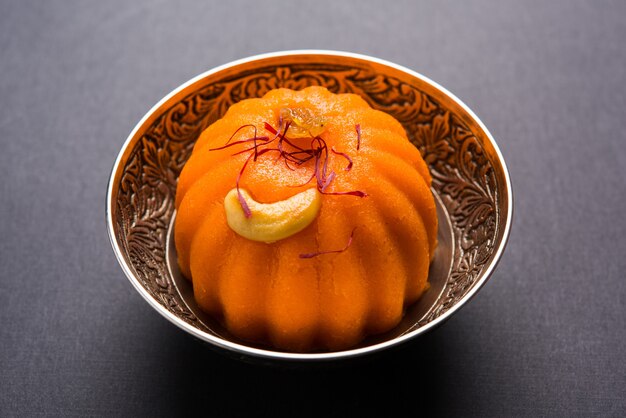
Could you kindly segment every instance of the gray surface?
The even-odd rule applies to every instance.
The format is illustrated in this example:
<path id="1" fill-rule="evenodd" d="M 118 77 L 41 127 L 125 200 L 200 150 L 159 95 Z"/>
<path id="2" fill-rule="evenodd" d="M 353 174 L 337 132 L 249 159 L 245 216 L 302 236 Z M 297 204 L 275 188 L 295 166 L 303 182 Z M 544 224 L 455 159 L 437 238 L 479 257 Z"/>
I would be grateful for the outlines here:
<path id="1" fill-rule="evenodd" d="M 345 2 L 317 1 L 313 2 L 186 2 L 0 2 L 0 416 L 67 415 L 171 415 L 205 409 L 219 416 L 245 416 L 250 411 L 289 415 L 336 415 L 412 408 L 435 415 L 483 416 L 622 416 L 626 413 L 625 296 L 626 247 L 625 197 L 626 136 L 626 3 L 602 1 L 518 2 Z M 471 303 L 444 326 L 400 351 L 365 363 L 336 369 L 280 370 L 242 364 L 213 353 L 153 312 L 126 280 L 110 249 L 104 223 L 104 197 L 109 171 L 124 139 L 141 116 L 169 90 L 210 67 L 257 53 L 300 48 L 326 48 L 364 53 L 406 65 L 444 85 L 473 108 L 493 133 L 509 164 L 516 197 L 516 214 L 510 244 L 494 277 Z"/>

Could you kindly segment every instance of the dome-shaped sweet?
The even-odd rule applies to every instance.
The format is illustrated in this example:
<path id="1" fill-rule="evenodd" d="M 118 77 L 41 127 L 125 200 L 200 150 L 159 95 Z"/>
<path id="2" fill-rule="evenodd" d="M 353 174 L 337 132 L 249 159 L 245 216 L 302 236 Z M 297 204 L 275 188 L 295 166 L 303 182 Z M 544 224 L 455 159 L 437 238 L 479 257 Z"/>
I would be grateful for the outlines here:
<path id="1" fill-rule="evenodd" d="M 430 188 L 431 176 L 419 152 L 408 140 L 401 124 L 388 114 L 374 110 L 359 96 L 351 94 L 333 94 L 321 87 L 310 87 L 300 91 L 273 89 L 262 98 L 244 100 L 230 107 L 225 116 L 207 128 L 201 135 L 179 178 L 176 200 L 175 240 L 181 272 L 192 280 L 195 298 L 202 309 L 220 318 L 232 334 L 246 340 L 269 344 L 280 349 L 302 351 L 317 349 L 340 350 L 355 345 L 366 336 L 386 331 L 398 324 L 406 306 L 416 301 L 426 289 L 429 265 L 436 245 L 437 222 L 435 204 Z M 270 244 L 242 237 L 229 226 L 224 205 L 225 196 L 235 187 L 246 190 L 255 201 L 265 203 L 280 202 L 306 190 L 317 188 L 321 195 L 321 205 L 315 219 L 301 231 Z"/>

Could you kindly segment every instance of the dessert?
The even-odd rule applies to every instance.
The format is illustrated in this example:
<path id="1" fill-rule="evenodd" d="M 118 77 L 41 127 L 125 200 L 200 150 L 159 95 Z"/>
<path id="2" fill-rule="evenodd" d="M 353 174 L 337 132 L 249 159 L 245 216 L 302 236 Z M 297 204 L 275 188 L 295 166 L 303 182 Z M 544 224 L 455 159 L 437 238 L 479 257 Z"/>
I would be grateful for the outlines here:
<path id="1" fill-rule="evenodd" d="M 297 351 L 349 349 L 366 336 L 387 331 L 399 323 L 405 307 L 417 300 L 428 287 L 428 270 L 436 245 L 437 221 L 429 171 L 418 150 L 409 142 L 401 124 L 388 114 L 373 109 L 359 96 L 352 94 L 334 94 L 321 87 L 311 87 L 298 91 L 276 88 L 261 98 L 244 100 L 231 106 L 223 118 L 210 125 L 200 136 L 180 176 L 176 196 L 175 241 L 181 273 L 192 281 L 195 299 L 202 309 L 222 320 L 229 332 L 242 339 L 267 344 L 283 350 Z"/>

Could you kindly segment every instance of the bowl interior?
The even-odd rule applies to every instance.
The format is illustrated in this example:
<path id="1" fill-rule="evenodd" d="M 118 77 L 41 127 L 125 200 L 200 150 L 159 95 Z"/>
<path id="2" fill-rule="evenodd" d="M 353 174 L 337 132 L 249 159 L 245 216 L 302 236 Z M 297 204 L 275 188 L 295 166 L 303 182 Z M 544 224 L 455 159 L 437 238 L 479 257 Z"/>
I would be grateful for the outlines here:
<path id="1" fill-rule="evenodd" d="M 502 253 L 510 227 L 512 198 L 507 170 L 495 143 L 485 128 L 467 107 L 438 85 L 420 75 L 392 64 L 361 56 L 316 51 L 264 55 L 233 63 L 208 72 L 183 85 L 160 102 L 147 114 L 130 135 L 115 164 L 109 186 L 107 214 L 110 237 L 120 264 L 133 284 L 152 306 L 177 325 L 204 340 L 239 354 L 273 358 L 309 359 L 342 357 L 375 351 L 418 335 L 447 318 L 470 298 L 486 281 Z M 190 284 L 178 272 L 172 240 L 175 190 L 178 176 L 202 130 L 223 115 L 231 104 L 247 98 L 263 96 L 270 89 L 282 87 L 300 89 L 311 85 L 321 85 L 336 93 L 355 93 L 361 95 L 372 107 L 389 113 L 403 124 L 411 141 L 421 152 L 431 171 L 440 222 L 439 245 L 430 273 L 431 287 L 421 300 L 409 308 L 401 324 L 390 332 L 367 339 L 360 346 L 346 352 L 297 354 L 278 352 L 266 347 L 256 347 L 237 340 L 198 308 L 194 300 Z"/>

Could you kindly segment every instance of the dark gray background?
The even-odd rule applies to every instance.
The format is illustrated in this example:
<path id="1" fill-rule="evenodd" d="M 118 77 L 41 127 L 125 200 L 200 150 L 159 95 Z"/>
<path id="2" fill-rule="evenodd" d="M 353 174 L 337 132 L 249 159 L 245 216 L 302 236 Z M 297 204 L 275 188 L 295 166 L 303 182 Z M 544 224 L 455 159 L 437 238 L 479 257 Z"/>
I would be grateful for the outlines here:
<path id="1" fill-rule="evenodd" d="M 220 416 L 279 415 L 344 416 L 367 412 L 379 414 L 410 407 L 412 415 L 499 416 L 623 416 L 626 412 L 625 300 L 626 242 L 625 236 L 626 96 L 626 3 L 605 1 L 372 1 L 314 1 L 303 2 L 43 1 L 0 1 L 0 416 L 173 415 L 200 410 Z M 515 193 L 515 217 L 509 246 L 495 274 L 479 295 L 447 324 L 399 351 L 356 365 L 295 371 L 247 365 L 214 353 L 160 317 L 135 292 L 119 268 L 109 244 L 104 219 L 106 185 L 112 164 L 127 134 L 150 107 L 177 85 L 212 67 L 257 53 L 302 48 L 334 49 L 369 54 L 407 66 L 442 84 L 468 104 L 492 131 L 509 165 Z"/>

